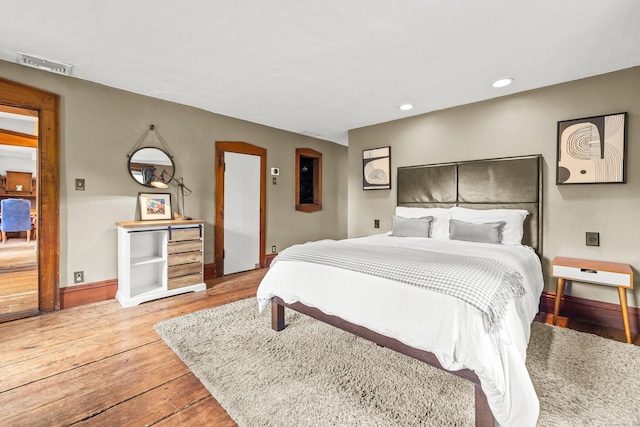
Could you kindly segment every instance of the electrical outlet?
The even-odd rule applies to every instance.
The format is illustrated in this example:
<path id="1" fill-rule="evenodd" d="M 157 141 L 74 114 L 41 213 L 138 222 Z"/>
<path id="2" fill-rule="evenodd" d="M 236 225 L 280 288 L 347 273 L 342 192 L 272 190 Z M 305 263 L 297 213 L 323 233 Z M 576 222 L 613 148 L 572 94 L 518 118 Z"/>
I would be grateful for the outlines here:
<path id="1" fill-rule="evenodd" d="M 74 272 L 74 283 L 83 283 L 84 281 L 84 272 L 82 271 L 77 271 L 79 272 Z"/>
<path id="2" fill-rule="evenodd" d="M 374 219 L 374 228 L 380 228 L 380 221 L 378 219 Z"/>
<path id="3" fill-rule="evenodd" d="M 599 233 L 597 232 L 586 232 L 586 245 L 589 246 L 599 246 Z"/>
<path id="4" fill-rule="evenodd" d="M 276 253 L 276 247 L 274 244 L 271 249 L 272 253 Z"/>
<path id="5" fill-rule="evenodd" d="M 77 178 L 76 180 L 75 178 L 75 189 L 78 191 L 84 191 L 85 189 L 85 179 L 81 179 Z"/>

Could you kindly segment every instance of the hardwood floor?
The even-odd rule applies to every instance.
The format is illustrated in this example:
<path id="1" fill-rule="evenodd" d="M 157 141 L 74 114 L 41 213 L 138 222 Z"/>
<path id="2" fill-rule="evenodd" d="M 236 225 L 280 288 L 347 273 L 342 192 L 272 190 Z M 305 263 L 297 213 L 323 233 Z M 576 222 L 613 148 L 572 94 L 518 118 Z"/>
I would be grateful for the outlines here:
<path id="1" fill-rule="evenodd" d="M 143 425 L 232 426 L 236 425 L 210 394 L 153 330 L 153 325 L 164 319 L 254 296 L 258 285 L 267 270 L 263 269 L 208 281 L 208 291 L 175 296 L 124 309 L 114 300 L 86 305 L 26 319 L 0 324 L 0 426 L 139 426 Z M 624 333 L 600 328 L 592 330 L 624 342 Z M 588 329 L 584 324 L 564 319 L 568 327 Z M 547 316 L 543 313 L 536 320 L 546 321 Z"/>
<path id="2" fill-rule="evenodd" d="M 0 324 L 0 426 L 39 426 L 84 425 L 91 426 L 152 425 L 199 425 L 234 426 L 235 424 L 209 393 L 153 330 L 153 325 L 164 319 L 254 296 L 265 269 L 208 281 L 208 291 L 181 295 L 123 309 L 115 299 L 16 321 Z"/>
<path id="3" fill-rule="evenodd" d="M 576 319 L 559 316 L 558 315 L 557 326 L 591 334 L 621 342 L 626 343 L 626 336 L 624 330 L 617 328 L 605 325 L 596 324 Z M 536 317 L 536 321 L 552 324 L 553 314 L 541 312 Z M 640 346 L 640 335 L 632 335 L 633 344 Z"/>
<path id="4" fill-rule="evenodd" d="M 36 258 L 35 241 L 28 242 L 24 239 L 17 239 L 13 238 L 4 243 L 0 243 L 0 322 L 6 321 L 29 316 L 38 313 L 38 268 Z"/>
<path id="5" fill-rule="evenodd" d="M 3 273 L 7 271 L 30 269 L 37 265 L 37 252 L 35 249 L 36 241 L 32 239 L 29 243 L 24 239 L 9 239 L 4 243 L 0 243 L 0 258 L 2 259 L 2 263 L 0 266 L 0 273 Z"/>

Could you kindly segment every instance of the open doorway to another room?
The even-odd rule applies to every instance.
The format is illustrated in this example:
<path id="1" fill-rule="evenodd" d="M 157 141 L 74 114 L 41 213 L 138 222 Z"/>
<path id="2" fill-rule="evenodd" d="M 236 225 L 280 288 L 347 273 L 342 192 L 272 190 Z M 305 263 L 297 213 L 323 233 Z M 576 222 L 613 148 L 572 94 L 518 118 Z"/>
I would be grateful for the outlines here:
<path id="1" fill-rule="evenodd" d="M 36 195 L 37 229 L 36 233 L 38 282 L 38 312 L 28 313 L 16 312 L 11 314 L 12 318 L 24 317 L 29 315 L 54 311 L 60 308 L 60 295 L 59 291 L 60 279 L 60 96 L 56 94 L 16 82 L 0 78 L 0 106 L 3 112 L 21 115 L 35 114 L 38 120 L 36 165 L 37 176 Z M 15 135 L 10 132 L 4 132 L 0 135 L 9 140 L 16 141 Z M 1 321 L 12 320 L 6 315 Z M 21 135 L 17 135 L 19 141 Z"/>
<path id="2" fill-rule="evenodd" d="M 27 109 L 0 105 L 0 303 L 0 322 L 32 315 L 39 313 L 39 291 L 37 229 L 38 225 L 38 126 L 38 111 Z"/>

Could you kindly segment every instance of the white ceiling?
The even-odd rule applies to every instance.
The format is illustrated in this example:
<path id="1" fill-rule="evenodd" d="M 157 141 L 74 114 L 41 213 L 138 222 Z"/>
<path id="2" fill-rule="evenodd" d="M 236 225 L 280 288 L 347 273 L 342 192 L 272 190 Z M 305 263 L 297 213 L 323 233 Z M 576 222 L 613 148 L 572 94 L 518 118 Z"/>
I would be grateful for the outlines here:
<path id="1" fill-rule="evenodd" d="M 269 0 L 108 0 L 62 0 L 50 1 L 0 0 L 0 59 L 16 61 L 16 50 L 73 65 L 72 78 L 78 78 L 278 128 L 347 145 L 347 130 L 640 65 L 640 0 Z M 515 78 L 515 83 L 501 90 L 490 87 L 495 79 L 507 76 Z M 416 105 L 409 113 L 397 108 L 403 102 Z"/>

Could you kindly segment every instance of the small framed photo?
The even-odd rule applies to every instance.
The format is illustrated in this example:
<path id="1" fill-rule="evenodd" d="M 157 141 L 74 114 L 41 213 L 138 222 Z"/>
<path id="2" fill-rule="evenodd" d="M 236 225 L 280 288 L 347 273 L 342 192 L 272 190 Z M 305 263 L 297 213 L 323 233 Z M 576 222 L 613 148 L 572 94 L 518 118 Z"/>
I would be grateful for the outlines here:
<path id="1" fill-rule="evenodd" d="M 141 220 L 168 220 L 173 219 L 171 197 L 171 193 L 139 193 L 138 199 L 140 208 Z"/>
<path id="2" fill-rule="evenodd" d="M 558 136 L 556 180 L 557 185 L 570 184 L 603 183 L 625 183 L 625 156 L 626 134 L 626 121 L 627 113 L 622 113 L 562 121 L 558 122 Z"/>
<path id="3" fill-rule="evenodd" d="M 363 150 L 363 190 L 370 190 L 391 189 L 390 149 L 392 147 L 388 146 L 379 148 Z"/>

